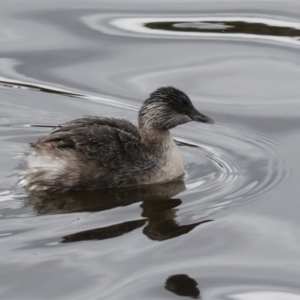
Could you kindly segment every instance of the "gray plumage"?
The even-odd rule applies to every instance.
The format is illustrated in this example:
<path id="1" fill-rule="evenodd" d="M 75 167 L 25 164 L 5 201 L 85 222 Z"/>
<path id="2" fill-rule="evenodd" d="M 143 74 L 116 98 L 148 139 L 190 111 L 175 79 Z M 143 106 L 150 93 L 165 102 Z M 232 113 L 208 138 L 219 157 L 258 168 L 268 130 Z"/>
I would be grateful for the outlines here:
<path id="1" fill-rule="evenodd" d="M 63 192 L 74 189 L 88 189 L 121 187 L 165 181 L 173 179 L 183 174 L 183 163 L 176 146 L 169 132 L 170 129 L 176 126 L 193 120 L 210 123 L 213 121 L 198 112 L 194 107 L 186 94 L 172 87 L 157 89 L 144 103 L 139 113 L 139 129 L 127 120 L 92 116 L 74 120 L 58 126 L 47 136 L 40 139 L 31 145 L 33 151 L 28 156 L 28 163 L 21 184 L 30 192 L 40 191 Z"/>

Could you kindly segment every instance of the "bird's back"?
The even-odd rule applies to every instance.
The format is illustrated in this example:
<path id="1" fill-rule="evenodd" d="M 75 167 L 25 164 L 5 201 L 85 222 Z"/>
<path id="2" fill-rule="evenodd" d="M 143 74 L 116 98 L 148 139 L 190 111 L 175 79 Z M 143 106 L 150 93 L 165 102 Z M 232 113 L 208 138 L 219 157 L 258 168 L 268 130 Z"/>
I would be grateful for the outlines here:
<path id="1" fill-rule="evenodd" d="M 87 118 L 77 119 L 58 126 L 47 136 L 40 139 L 31 145 L 34 151 L 28 157 L 28 163 L 22 183 L 29 191 L 37 191 L 44 190 L 61 192 L 71 189 L 87 189 L 115 187 L 119 187 L 137 184 L 154 166 L 155 162 L 151 160 L 151 156 L 145 150 L 141 142 L 141 138 L 138 130 L 131 122 L 121 119 L 94 117 L 85 117 Z"/>

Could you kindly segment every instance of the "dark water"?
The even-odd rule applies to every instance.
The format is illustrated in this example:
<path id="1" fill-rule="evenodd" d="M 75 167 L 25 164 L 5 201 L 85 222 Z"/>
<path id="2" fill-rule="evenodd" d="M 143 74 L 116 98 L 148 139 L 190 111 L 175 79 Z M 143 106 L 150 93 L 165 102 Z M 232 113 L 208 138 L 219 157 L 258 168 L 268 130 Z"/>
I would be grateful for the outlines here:
<path id="1" fill-rule="evenodd" d="M 0 166 L 0 239 L 0 299 L 178 299 L 185 297 L 208 299 L 257 300 L 300 300 L 300 294 L 300 159 L 298 154 L 300 143 L 300 5 L 299 1 L 144 1 L 48 1 L 6 1 L 1 2 L 0 33 Z M 46 198 L 28 198 L 17 184 L 21 161 L 17 154 L 28 151 L 28 143 L 49 132 L 50 127 L 74 118 L 92 114 L 127 118 L 135 122 L 138 108 L 151 91 L 163 85 L 173 85 L 187 92 L 197 108 L 215 120 L 216 125 L 190 123 L 177 128 L 173 132 L 185 161 L 186 174 L 183 182 L 115 191 L 99 191 L 88 193 L 70 193 L 59 197 L 51 195 Z"/>

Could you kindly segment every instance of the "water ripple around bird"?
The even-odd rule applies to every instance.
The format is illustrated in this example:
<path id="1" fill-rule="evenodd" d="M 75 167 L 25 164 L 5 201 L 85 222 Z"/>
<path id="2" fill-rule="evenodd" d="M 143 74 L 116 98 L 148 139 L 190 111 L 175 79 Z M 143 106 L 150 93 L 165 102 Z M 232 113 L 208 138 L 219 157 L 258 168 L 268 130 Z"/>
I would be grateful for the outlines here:
<path id="1" fill-rule="evenodd" d="M 300 137 L 299 99 L 300 95 L 299 17 L 300 5 L 298 0 L 226 1 L 157 1 L 93 1 L 89 0 L 33 1 L 4 1 L 1 8 L 0 55 L 0 222 L 0 257 L 1 299 L 172 299 L 177 296 L 207 299 L 298 299 L 300 294 L 299 283 L 299 194 L 300 162 L 298 153 Z M 76 191 L 63 194 L 29 195 L 18 185 L 24 155 L 29 149 L 29 143 L 49 133 L 53 126 L 86 115 L 112 116 L 130 120 L 136 124 L 137 113 L 144 99 L 157 87 L 172 85 L 186 92 L 198 110 L 215 120 L 214 126 L 193 122 L 174 128 L 172 133 L 184 158 L 185 174 L 184 179 L 160 184 L 112 190 Z"/>
<path id="2" fill-rule="evenodd" d="M 201 211 L 199 218 L 226 207 L 243 204 L 279 186 L 290 176 L 292 169 L 285 158 L 289 155 L 288 150 L 284 147 L 284 143 L 274 136 L 260 133 L 245 127 L 217 123 L 213 126 L 190 124 L 186 125 L 190 130 L 178 134 L 175 138 L 177 143 L 183 154 L 186 167 L 185 181 L 186 189 L 182 194 L 183 197 L 193 196 L 197 201 L 190 204 L 185 204 L 186 208 L 198 206 L 197 211 Z M 99 103 L 107 106 L 120 107 L 129 111 L 138 109 L 133 106 L 128 106 L 117 100 L 111 100 L 107 97 L 100 97 L 73 92 L 69 90 L 24 82 L 2 79 L 0 85 L 8 89 L 29 90 L 27 91 L 57 94 L 64 97 L 72 97 Z M 6 135 L 1 138 L 4 142 L 15 139 L 12 126 L 10 124 Z M 54 125 L 48 124 L 24 124 L 23 127 L 51 129 Z M 203 133 L 198 141 L 194 132 L 198 125 Z M 16 124 L 17 129 L 20 124 Z"/>

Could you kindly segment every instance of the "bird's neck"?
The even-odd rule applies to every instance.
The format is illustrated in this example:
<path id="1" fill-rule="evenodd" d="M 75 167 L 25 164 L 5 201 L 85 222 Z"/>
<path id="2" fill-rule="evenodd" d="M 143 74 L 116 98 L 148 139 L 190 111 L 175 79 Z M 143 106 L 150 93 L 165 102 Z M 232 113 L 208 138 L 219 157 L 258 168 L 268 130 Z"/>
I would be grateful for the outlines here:
<path id="1" fill-rule="evenodd" d="M 152 149 L 157 148 L 163 148 L 172 141 L 173 141 L 173 139 L 169 130 L 165 130 L 159 129 L 154 126 L 144 126 L 140 128 L 140 133 L 142 144 L 148 148 Z"/>
<path id="2" fill-rule="evenodd" d="M 175 142 L 169 130 L 161 130 L 154 128 L 140 128 L 141 141 L 143 146 L 148 154 L 152 158 L 156 165 L 154 175 L 153 173 L 150 181 L 154 183 L 158 182 L 162 182 L 171 180 L 183 175 L 184 169 L 183 160 Z"/>

